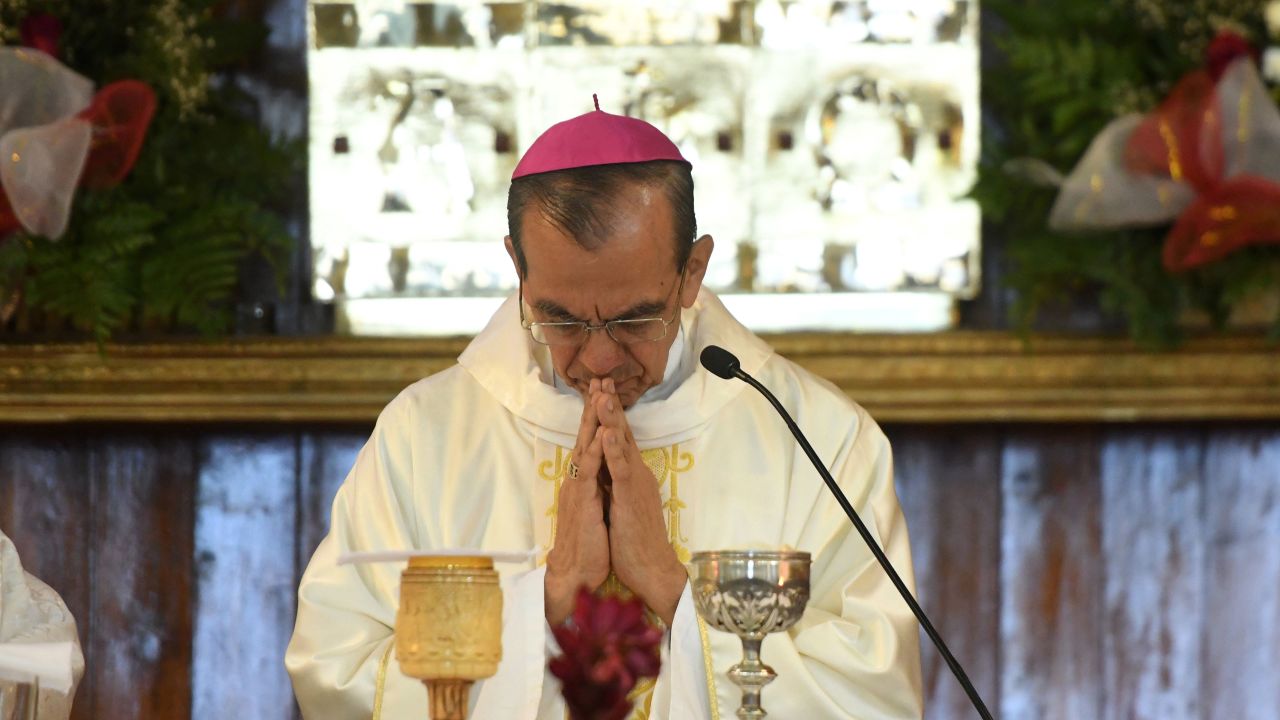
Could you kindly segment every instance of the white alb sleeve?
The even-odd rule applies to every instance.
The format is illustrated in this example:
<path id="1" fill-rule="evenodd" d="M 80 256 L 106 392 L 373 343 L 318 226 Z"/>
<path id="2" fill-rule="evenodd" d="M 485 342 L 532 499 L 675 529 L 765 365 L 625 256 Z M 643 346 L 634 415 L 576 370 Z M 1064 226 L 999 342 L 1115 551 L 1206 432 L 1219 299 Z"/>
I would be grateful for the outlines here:
<path id="1" fill-rule="evenodd" d="M 704 654 L 690 584 L 686 583 L 662 647 L 662 665 L 654 691 L 650 715 L 651 720 L 701 720 L 710 718 L 710 703 L 706 678 Z"/>
<path id="2" fill-rule="evenodd" d="M 504 591 L 502 639 L 503 655 L 496 674 L 477 685 L 476 701 L 471 714 L 471 718 L 509 718 L 513 720 L 535 720 L 542 696 L 547 655 L 547 624 L 545 619 L 544 598 L 545 565 L 513 576 Z"/>

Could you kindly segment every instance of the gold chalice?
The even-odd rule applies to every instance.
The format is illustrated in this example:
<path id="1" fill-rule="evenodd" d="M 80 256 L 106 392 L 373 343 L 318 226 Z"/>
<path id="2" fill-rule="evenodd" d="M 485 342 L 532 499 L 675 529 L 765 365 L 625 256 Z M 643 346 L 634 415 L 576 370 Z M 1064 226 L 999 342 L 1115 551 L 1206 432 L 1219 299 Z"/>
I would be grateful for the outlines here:
<path id="1" fill-rule="evenodd" d="M 501 658 L 502 594 L 492 558 L 481 556 L 429 556 L 411 558 L 401 577 L 400 604 L 396 621 L 396 658 L 404 675 L 422 680 L 427 687 L 431 720 L 465 720 L 470 688 L 475 681 L 495 675 Z"/>

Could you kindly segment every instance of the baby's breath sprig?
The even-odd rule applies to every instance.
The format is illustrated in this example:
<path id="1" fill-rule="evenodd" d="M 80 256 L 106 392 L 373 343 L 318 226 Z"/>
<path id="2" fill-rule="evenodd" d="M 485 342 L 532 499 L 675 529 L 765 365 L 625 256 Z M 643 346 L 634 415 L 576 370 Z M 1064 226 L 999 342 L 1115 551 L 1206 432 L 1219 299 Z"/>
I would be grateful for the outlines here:
<path id="1" fill-rule="evenodd" d="M 188 119 L 196 115 L 207 100 L 210 76 L 199 61 L 199 54 L 206 50 L 208 40 L 196 33 L 206 13 L 190 13 L 183 0 L 159 0 L 155 8 L 153 18 L 155 25 L 154 39 L 162 56 L 166 59 L 170 72 L 165 89 L 176 105 L 180 118 Z"/>

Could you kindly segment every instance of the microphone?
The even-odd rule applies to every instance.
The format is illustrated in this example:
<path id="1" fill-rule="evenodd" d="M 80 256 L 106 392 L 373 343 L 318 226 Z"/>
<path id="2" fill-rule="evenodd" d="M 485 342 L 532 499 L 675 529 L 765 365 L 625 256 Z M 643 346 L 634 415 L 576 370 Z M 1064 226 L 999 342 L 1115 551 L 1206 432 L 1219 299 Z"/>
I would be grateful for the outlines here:
<path id="1" fill-rule="evenodd" d="M 725 349 L 715 345 L 708 345 L 702 352 L 700 356 L 700 362 L 707 370 L 724 379 L 733 379 L 740 371 L 740 363 L 737 357 Z M 744 379 L 748 376 L 743 372 Z"/>
<path id="2" fill-rule="evenodd" d="M 791 416 L 771 392 L 749 374 L 741 370 L 738 358 L 730 352 L 716 345 L 709 345 L 700 353 L 700 363 L 710 372 L 724 379 L 741 379 L 761 393 L 775 408 L 871 551 L 938 650 L 979 714 L 985 720 L 992 720 L 992 716 L 966 674 L 871 534 Z"/>

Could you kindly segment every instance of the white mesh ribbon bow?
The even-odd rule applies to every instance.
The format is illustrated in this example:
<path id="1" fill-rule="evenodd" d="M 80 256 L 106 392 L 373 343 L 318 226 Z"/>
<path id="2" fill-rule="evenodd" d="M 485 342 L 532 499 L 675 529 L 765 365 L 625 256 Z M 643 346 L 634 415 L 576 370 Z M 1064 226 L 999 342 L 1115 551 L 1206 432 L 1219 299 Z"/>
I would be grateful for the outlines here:
<path id="1" fill-rule="evenodd" d="M 0 47 L 0 121 L 0 186 L 8 203 L 11 219 L 5 217 L 4 208 L 0 207 L 0 234 L 5 234 L 4 224 L 15 222 L 32 234 L 56 238 L 65 232 L 70 205 L 89 151 L 92 131 L 90 123 L 76 116 L 89 107 L 93 98 L 93 84 L 43 52 L 27 48 Z"/>
<path id="2" fill-rule="evenodd" d="M 120 182 L 133 166 L 155 109 L 155 96 L 147 85 L 130 79 L 110 84 L 95 94 L 92 83 L 42 51 L 29 48 L 0 47 L 0 174 L 0 239 L 19 227 L 32 234 L 57 239 L 66 231 L 71 205 L 77 186 L 106 187 Z"/>

